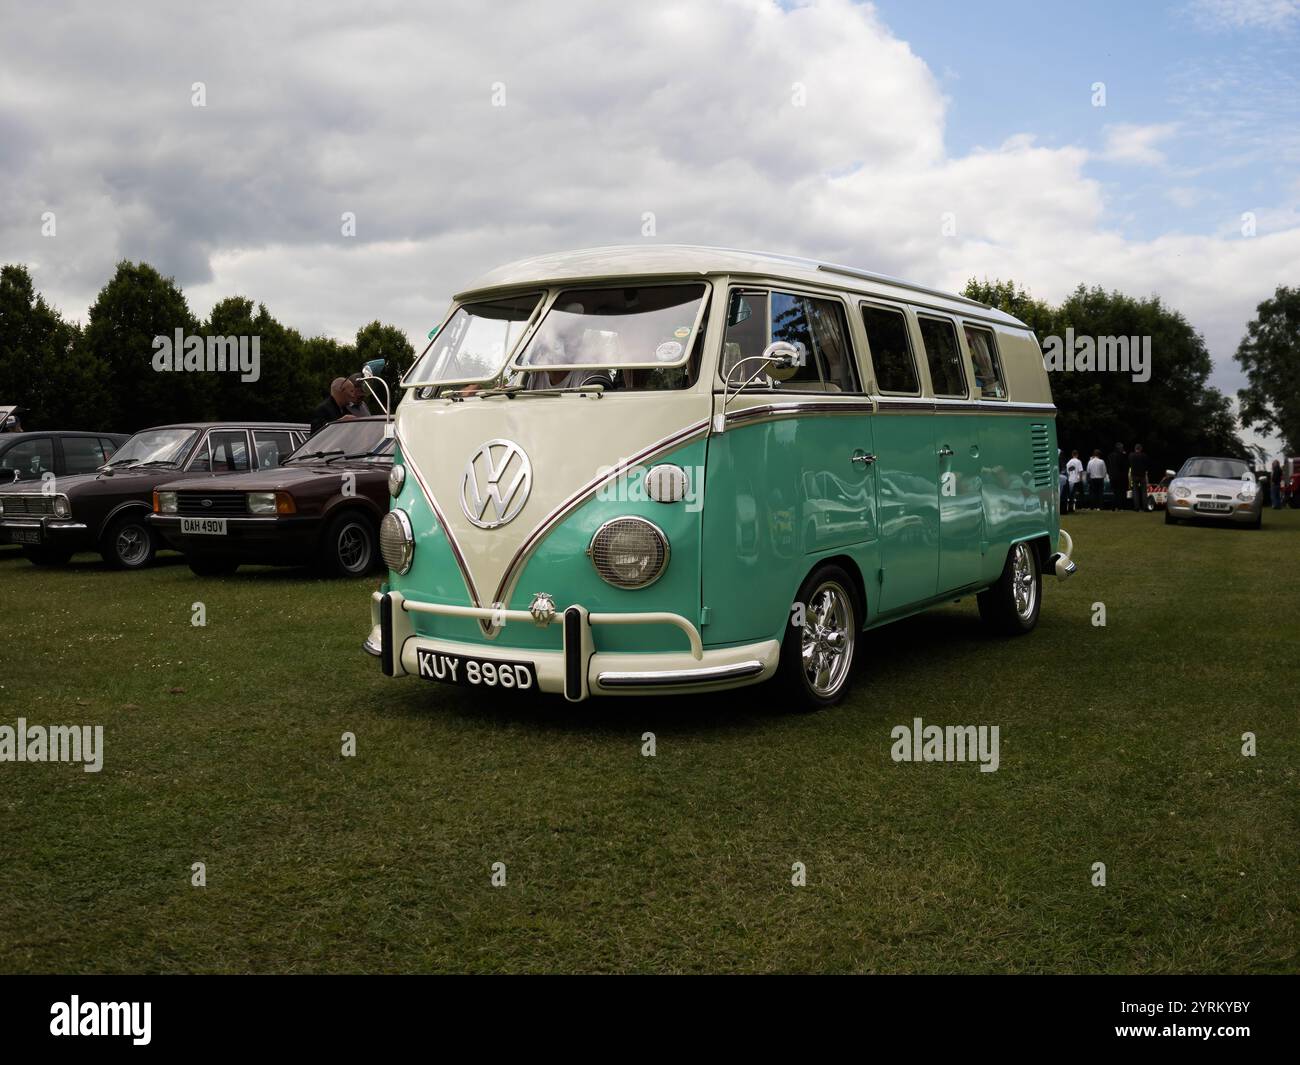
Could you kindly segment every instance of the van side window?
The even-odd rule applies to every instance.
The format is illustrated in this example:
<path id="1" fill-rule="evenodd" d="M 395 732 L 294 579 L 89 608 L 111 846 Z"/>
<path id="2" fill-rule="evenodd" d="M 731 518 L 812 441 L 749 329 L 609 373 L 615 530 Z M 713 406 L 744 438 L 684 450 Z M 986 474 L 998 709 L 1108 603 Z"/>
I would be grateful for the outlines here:
<path id="1" fill-rule="evenodd" d="M 928 363 L 934 395 L 938 397 L 963 398 L 968 394 L 962 368 L 962 359 L 954 326 L 949 320 L 919 316 L 919 325 Z"/>
<path id="2" fill-rule="evenodd" d="M 843 307 L 838 301 L 787 293 L 749 290 L 733 290 L 729 301 L 720 372 L 724 379 L 742 359 L 759 357 L 771 342 L 782 341 L 794 345 L 803 355 L 803 364 L 771 385 L 779 390 L 822 392 L 860 392 Z M 730 378 L 733 385 L 741 383 L 759 368 L 758 361 L 745 365 Z"/>
<path id="3" fill-rule="evenodd" d="M 902 312 L 864 304 L 861 311 L 878 388 L 883 393 L 918 394 L 920 389 L 905 317 Z"/>
<path id="4" fill-rule="evenodd" d="M 813 391 L 859 393 L 842 306 L 837 301 L 776 292 L 772 294 L 772 340 L 790 343 L 804 352 L 805 362 L 791 377 L 778 381 L 777 388 Z"/>
<path id="5" fill-rule="evenodd" d="M 1007 399 L 1007 392 L 1001 369 L 993 333 L 989 330 L 965 324 L 964 331 L 973 366 L 975 387 L 980 397 L 988 399 Z"/>
<path id="6" fill-rule="evenodd" d="M 732 290 L 729 299 L 720 370 L 724 379 L 741 360 L 760 356 L 768 343 L 769 326 L 767 293 L 758 291 Z M 737 385 L 749 377 L 758 367 L 757 361 L 747 364 L 735 373 L 732 384 Z"/>

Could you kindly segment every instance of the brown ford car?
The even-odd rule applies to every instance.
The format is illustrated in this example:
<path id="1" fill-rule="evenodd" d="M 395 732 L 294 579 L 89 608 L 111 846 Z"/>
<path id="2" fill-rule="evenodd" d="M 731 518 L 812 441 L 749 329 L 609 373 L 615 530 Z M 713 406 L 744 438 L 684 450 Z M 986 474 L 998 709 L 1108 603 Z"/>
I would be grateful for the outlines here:
<path id="1" fill-rule="evenodd" d="M 375 417 L 332 422 L 316 432 L 278 468 L 213 481 L 206 479 L 172 480 L 157 487 L 150 523 L 170 546 L 186 554 L 192 571 L 201 577 L 230 574 L 241 564 L 312 565 L 328 575 L 357 576 L 368 572 L 379 562 L 378 529 L 389 503 L 388 477 L 392 467 L 393 440 L 385 434 L 385 418 Z"/>
<path id="2" fill-rule="evenodd" d="M 275 466 L 306 438 L 308 426 L 297 423 L 188 423 L 149 428 L 130 437 L 96 472 L 28 481 L 0 488 L 0 542 L 21 544 L 26 555 L 36 564 L 63 564 L 76 552 L 98 550 L 111 566 L 137 570 L 152 563 L 159 542 L 148 522 L 154 487 L 184 471 L 210 482 L 228 474 Z"/>

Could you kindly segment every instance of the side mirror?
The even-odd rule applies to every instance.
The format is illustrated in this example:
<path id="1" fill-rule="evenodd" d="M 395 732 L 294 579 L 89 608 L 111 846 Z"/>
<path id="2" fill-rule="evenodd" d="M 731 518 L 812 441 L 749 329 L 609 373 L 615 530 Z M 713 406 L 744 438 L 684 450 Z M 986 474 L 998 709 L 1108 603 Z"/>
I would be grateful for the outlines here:
<path id="1" fill-rule="evenodd" d="M 368 377 L 375 377 L 382 373 L 387 361 L 381 358 L 366 361 L 362 369 L 363 376 Z"/>
<path id="2" fill-rule="evenodd" d="M 762 354 L 765 372 L 775 380 L 784 381 L 793 377 L 799 368 L 805 364 L 805 355 L 799 348 L 788 342 L 778 341 L 769 345 Z"/>

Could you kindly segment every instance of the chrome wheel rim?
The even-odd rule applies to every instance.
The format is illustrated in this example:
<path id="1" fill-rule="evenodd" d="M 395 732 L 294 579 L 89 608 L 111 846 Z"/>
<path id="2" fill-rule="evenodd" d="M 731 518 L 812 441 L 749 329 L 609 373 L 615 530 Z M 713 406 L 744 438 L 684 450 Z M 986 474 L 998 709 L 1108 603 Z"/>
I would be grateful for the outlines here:
<path id="1" fill-rule="evenodd" d="M 364 530 L 354 524 L 349 524 L 340 531 L 337 547 L 339 562 L 349 572 L 360 572 L 368 567 L 370 559 L 370 545 Z"/>
<path id="2" fill-rule="evenodd" d="M 806 684 L 815 695 L 825 697 L 834 695 L 845 681 L 852 661 L 855 637 L 852 602 L 846 590 L 837 582 L 827 581 L 818 586 L 807 604 L 801 636 L 802 663 Z"/>
<path id="3" fill-rule="evenodd" d="M 148 542 L 147 535 L 144 530 L 137 526 L 127 526 L 120 530 L 116 538 L 115 547 L 119 560 L 125 565 L 137 565 L 146 557 L 148 550 Z"/>
<path id="4" fill-rule="evenodd" d="M 1028 620 L 1032 615 L 1036 604 L 1037 590 L 1033 561 L 1030 548 L 1024 543 L 1016 545 L 1013 555 L 1012 579 L 1015 608 L 1018 617 L 1023 620 Z"/>

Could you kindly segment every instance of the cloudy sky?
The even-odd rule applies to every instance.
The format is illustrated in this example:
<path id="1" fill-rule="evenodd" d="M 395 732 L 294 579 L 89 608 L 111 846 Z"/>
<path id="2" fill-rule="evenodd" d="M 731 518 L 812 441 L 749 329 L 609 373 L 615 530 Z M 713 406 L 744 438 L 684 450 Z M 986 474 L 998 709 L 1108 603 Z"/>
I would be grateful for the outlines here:
<path id="1" fill-rule="evenodd" d="M 349 337 L 369 319 L 392 321 L 418 341 L 441 316 L 451 293 L 494 264 L 547 250 L 648 240 L 750 247 L 830 259 L 953 289 L 972 276 L 1009 277 L 1054 301 L 1080 282 L 1162 297 L 1204 333 L 1216 361 L 1215 383 L 1231 393 L 1243 382 L 1231 356 L 1255 305 L 1281 283 L 1300 284 L 1300 0 L 1158 0 L 1114 3 L 701 0 L 680 3 L 536 2 L 154 4 L 49 3 L 27 10 L 0 0 L 0 261 L 26 261 L 48 300 L 79 320 L 119 258 L 146 259 L 179 281 L 199 315 L 227 294 L 248 295 L 303 332 Z M 56 235 L 42 235 L 44 213 L 54 212 Z M 342 233 L 345 211 L 355 215 L 355 236 Z"/>

